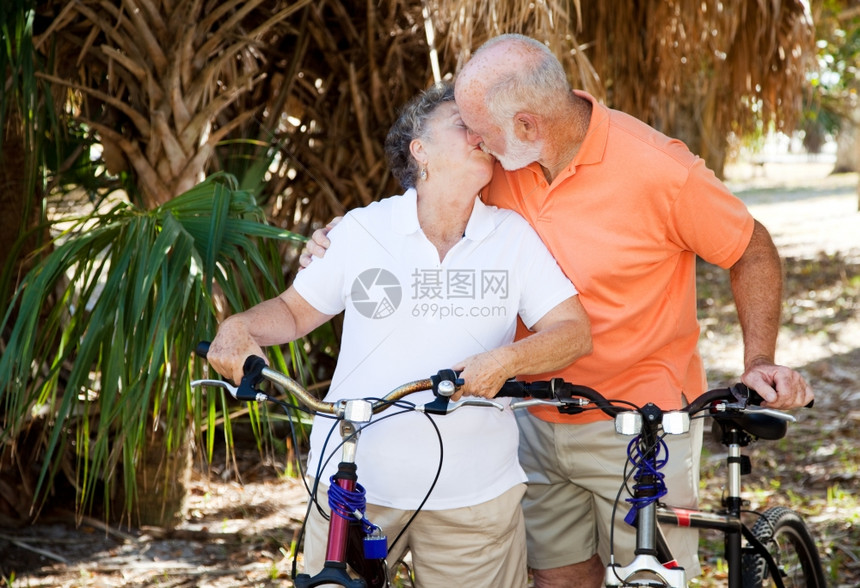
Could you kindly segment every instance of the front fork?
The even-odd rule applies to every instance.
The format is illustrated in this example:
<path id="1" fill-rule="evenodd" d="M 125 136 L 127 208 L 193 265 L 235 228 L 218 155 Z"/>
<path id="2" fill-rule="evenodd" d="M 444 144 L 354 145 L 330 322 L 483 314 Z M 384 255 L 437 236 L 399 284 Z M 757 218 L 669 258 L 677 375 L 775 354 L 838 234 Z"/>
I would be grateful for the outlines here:
<path id="1" fill-rule="evenodd" d="M 382 588 L 388 585 L 385 560 L 372 560 L 364 558 L 363 549 L 363 536 L 360 523 L 356 520 L 346 519 L 332 512 L 330 517 L 325 566 L 319 573 L 312 577 L 307 574 L 299 574 L 295 579 L 295 588 L 312 588 L 318 586 L 333 584 L 350 588 Z M 355 491 L 357 483 L 357 468 L 355 458 L 360 431 L 351 420 L 342 420 L 340 424 L 340 432 L 342 440 L 342 458 L 339 463 L 337 472 L 333 478 L 333 483 L 349 492 Z M 352 578 L 349 573 L 348 564 L 361 578 Z"/>
<path id="2" fill-rule="evenodd" d="M 657 522 L 657 494 L 658 481 L 655 474 L 651 474 L 649 470 L 656 472 L 656 462 L 658 447 L 657 425 L 660 421 L 661 413 L 657 410 L 643 413 L 644 422 L 640 432 L 639 446 L 645 449 L 639 457 L 641 462 L 637 466 L 644 473 L 636 478 L 633 496 L 634 501 L 650 499 L 642 506 L 633 506 L 637 509 L 635 522 L 636 532 L 636 545 L 634 560 L 628 565 L 623 567 L 612 562 L 606 567 L 605 586 L 612 587 L 629 585 L 628 580 L 646 577 L 657 578 L 666 585 L 678 588 L 686 588 L 686 572 L 674 563 L 657 557 L 668 552 L 665 540 Z"/>
<path id="3" fill-rule="evenodd" d="M 358 440 L 360 433 L 352 422 L 344 420 L 340 424 L 340 431 L 343 441 L 341 461 L 333 482 L 348 492 L 354 491 L 357 483 L 357 467 L 355 463 L 355 458 Z M 346 551 L 349 527 L 352 521 L 332 513 L 330 522 L 326 556 L 326 561 L 335 561 L 342 562 L 346 561 Z"/>
<path id="4" fill-rule="evenodd" d="M 728 564 L 728 580 L 727 585 L 731 588 L 740 588 L 742 584 L 742 537 L 743 527 L 740 517 L 742 506 L 742 500 L 740 496 L 741 476 L 748 471 L 749 464 L 741 454 L 741 446 L 736 443 L 728 443 L 728 457 L 727 492 L 723 500 L 724 511 L 719 513 L 706 512 L 694 509 L 679 508 L 660 505 L 655 508 L 657 522 L 672 526 L 718 530 L 724 533 L 724 555 Z M 677 565 L 673 559 L 659 524 L 655 526 L 657 533 L 656 540 L 657 558 L 662 566 L 673 567 Z"/>

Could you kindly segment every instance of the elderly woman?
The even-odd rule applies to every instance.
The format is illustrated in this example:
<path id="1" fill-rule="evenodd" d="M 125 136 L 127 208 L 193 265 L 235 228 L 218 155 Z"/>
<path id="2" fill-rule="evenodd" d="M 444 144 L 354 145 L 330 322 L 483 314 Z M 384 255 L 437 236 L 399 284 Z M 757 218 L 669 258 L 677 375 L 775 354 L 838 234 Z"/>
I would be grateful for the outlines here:
<path id="1" fill-rule="evenodd" d="M 341 312 L 345 312 L 340 354 L 326 401 L 380 396 L 399 384 L 426 377 L 447 366 L 462 370 L 462 394 L 493 397 L 506 379 L 516 375 L 537 374 L 567 365 L 591 351 L 590 326 L 575 290 L 529 225 L 513 212 L 483 205 L 478 195 L 492 176 L 494 159 L 471 143 L 453 98 L 453 86 L 440 83 L 410 101 L 389 133 L 384 146 L 391 170 L 406 192 L 350 212 L 330 233 L 331 245 L 326 255 L 299 273 L 286 292 L 223 321 L 207 355 L 215 369 L 237 382 L 247 355 L 263 355 L 261 346 L 281 344 L 297 339 Z M 520 504 L 525 478 L 517 460 L 518 432 L 511 410 L 466 409 L 435 419 L 445 449 L 438 481 L 432 486 L 441 455 L 436 430 L 423 414 L 408 413 L 376 421 L 363 430 L 357 458 L 358 470 L 367 492 L 367 518 L 385 530 L 390 540 L 401 532 L 416 509 L 421 508 L 388 556 L 395 563 L 408 549 L 419 586 L 526 586 L 524 530 Z M 338 459 L 328 459 L 336 444 L 325 446 L 331 422 L 317 418 L 312 429 L 308 471 L 327 482 Z M 305 567 L 311 574 L 323 567 L 327 522 L 313 509 L 305 543 Z M 514 343 L 518 316 L 534 334 Z"/>

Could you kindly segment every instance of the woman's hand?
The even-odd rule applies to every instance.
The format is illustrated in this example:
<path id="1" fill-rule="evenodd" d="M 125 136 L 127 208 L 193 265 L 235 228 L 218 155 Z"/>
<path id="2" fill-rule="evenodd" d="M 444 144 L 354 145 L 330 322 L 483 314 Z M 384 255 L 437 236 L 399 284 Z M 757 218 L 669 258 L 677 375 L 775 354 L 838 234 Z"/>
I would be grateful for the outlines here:
<path id="1" fill-rule="evenodd" d="M 265 355 L 261 347 L 251 335 L 244 322 L 235 316 L 226 319 L 222 322 L 215 337 L 211 343 L 207 355 L 207 360 L 216 372 L 238 385 L 244 373 L 243 369 L 245 361 L 249 356 L 256 355 L 265 359 Z"/>

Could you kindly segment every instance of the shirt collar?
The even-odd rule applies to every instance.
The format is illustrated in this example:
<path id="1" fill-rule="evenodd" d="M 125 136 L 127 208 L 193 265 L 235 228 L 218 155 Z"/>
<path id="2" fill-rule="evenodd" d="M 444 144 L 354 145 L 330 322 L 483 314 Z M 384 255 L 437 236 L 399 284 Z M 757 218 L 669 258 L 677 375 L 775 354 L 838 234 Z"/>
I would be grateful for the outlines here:
<path id="1" fill-rule="evenodd" d="M 610 111 L 606 106 L 602 105 L 591 95 L 585 91 L 574 90 L 574 94 L 592 104 L 592 111 L 589 125 L 586 136 L 570 167 L 572 168 L 578 165 L 598 163 L 603 159 L 608 139 Z"/>
<path id="2" fill-rule="evenodd" d="M 495 222 L 493 212 L 496 209 L 487 205 L 477 195 L 474 205 L 473 210 L 465 230 L 465 237 L 474 241 L 480 241 L 487 237 L 495 228 Z"/>
<path id="3" fill-rule="evenodd" d="M 420 229 L 417 214 L 417 191 L 413 188 L 409 188 L 403 195 L 396 197 L 392 206 L 391 213 L 392 229 L 396 232 L 405 235 L 412 234 Z"/>
<path id="4" fill-rule="evenodd" d="M 392 229 L 396 232 L 404 235 L 408 235 L 420 230 L 420 226 L 417 214 L 417 192 L 414 188 L 410 188 L 403 195 L 396 197 L 392 207 Z M 474 241 L 480 241 L 490 234 L 494 230 L 495 226 L 492 212 L 494 208 L 483 203 L 480 198 L 476 197 L 473 209 L 465 230 L 465 237 Z"/>

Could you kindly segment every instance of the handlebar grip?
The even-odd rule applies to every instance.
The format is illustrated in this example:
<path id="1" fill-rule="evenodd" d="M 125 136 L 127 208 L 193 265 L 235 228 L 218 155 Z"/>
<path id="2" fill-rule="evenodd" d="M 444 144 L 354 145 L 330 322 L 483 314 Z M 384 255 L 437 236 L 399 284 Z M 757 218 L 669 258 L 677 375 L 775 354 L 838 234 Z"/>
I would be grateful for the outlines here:
<path id="1" fill-rule="evenodd" d="M 496 395 L 496 397 L 508 397 L 523 398 L 530 395 L 525 382 L 515 380 L 514 378 L 506 381 Z"/>
<path id="2" fill-rule="evenodd" d="M 257 388 L 259 384 L 263 379 L 262 371 L 267 365 L 265 360 L 261 357 L 252 355 L 247 357 L 243 366 L 243 376 L 237 388 L 235 397 L 239 400 L 255 401 L 258 397 L 258 392 Z"/>
<path id="3" fill-rule="evenodd" d="M 200 357 L 206 359 L 210 345 L 210 341 L 200 341 L 197 345 L 195 349 L 195 354 Z"/>
<path id="4" fill-rule="evenodd" d="M 739 384 L 735 386 L 742 391 L 746 390 L 747 402 L 753 405 L 760 406 L 763 401 L 764 403 L 764 398 L 760 395 L 754 389 L 750 388 L 744 384 Z"/>
<path id="5" fill-rule="evenodd" d="M 748 399 L 748 403 L 753 405 L 760 406 L 763 401 L 764 403 L 764 398 L 755 391 L 754 389 L 750 388 L 744 384 L 737 384 L 736 387 L 746 390 Z M 812 408 L 814 405 L 814 399 L 804 406 L 804 408 Z"/>

